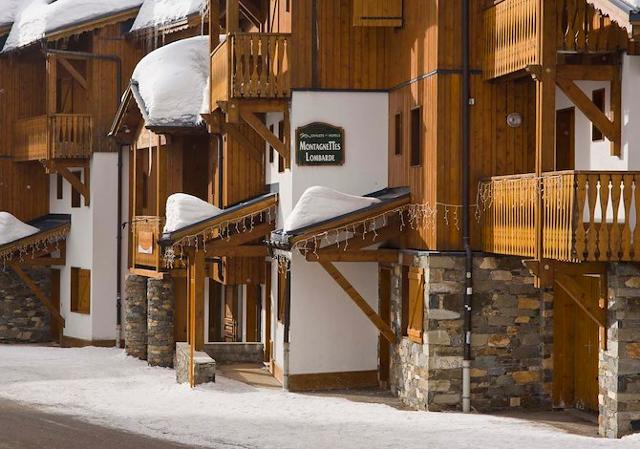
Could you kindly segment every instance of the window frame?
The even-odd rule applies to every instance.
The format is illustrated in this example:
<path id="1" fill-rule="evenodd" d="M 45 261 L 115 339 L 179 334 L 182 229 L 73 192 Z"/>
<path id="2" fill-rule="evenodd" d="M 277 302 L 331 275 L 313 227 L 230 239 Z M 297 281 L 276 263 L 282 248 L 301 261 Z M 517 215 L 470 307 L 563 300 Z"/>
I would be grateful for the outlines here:
<path id="1" fill-rule="evenodd" d="M 410 129 L 411 133 L 410 138 L 410 167 L 421 167 L 423 164 L 423 154 L 422 156 L 423 148 L 423 127 L 422 106 L 419 105 L 412 108 L 410 112 Z M 416 143 L 414 139 L 418 139 Z"/>

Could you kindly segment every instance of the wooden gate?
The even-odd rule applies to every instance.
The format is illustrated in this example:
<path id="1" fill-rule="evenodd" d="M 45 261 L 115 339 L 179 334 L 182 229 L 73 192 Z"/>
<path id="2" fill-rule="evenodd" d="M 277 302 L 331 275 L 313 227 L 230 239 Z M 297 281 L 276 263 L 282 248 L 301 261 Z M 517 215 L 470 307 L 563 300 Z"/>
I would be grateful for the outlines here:
<path id="1" fill-rule="evenodd" d="M 601 299 L 606 297 L 603 293 L 606 283 L 605 274 L 599 276 L 574 274 L 556 274 L 554 293 L 554 353 L 553 396 L 554 408 L 575 408 L 594 412 L 598 412 L 598 369 L 599 351 L 604 343 L 604 330 L 605 318 L 604 303 Z"/>

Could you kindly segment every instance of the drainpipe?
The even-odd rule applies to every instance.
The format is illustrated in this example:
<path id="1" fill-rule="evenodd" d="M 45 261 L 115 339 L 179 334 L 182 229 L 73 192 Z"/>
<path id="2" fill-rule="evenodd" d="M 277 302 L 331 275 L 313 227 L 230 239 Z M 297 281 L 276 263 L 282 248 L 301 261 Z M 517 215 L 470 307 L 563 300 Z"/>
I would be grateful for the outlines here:
<path id="1" fill-rule="evenodd" d="M 289 269 L 286 276 L 286 283 L 285 306 L 283 349 L 284 353 L 283 358 L 283 389 L 288 390 L 289 388 L 289 355 L 290 322 L 291 290 L 291 270 Z"/>
<path id="2" fill-rule="evenodd" d="M 471 247 L 470 218 L 470 206 L 469 202 L 470 190 L 470 173 L 469 169 L 470 159 L 470 86 L 469 49 L 469 0 L 463 0 L 461 17 L 462 25 L 462 94 L 461 98 L 462 106 L 461 122 L 462 140 L 462 190 L 463 196 L 462 200 L 463 206 L 463 243 L 465 255 L 465 283 L 464 306 L 464 343 L 462 407 L 465 414 L 471 411 L 470 395 L 471 339 L 472 330 L 471 321 L 473 286 L 473 255 Z"/>
<path id="3" fill-rule="evenodd" d="M 122 207 L 123 173 L 122 175 L 123 163 L 122 146 L 119 145 L 117 167 L 118 171 L 117 190 L 117 208 L 116 261 L 116 331 L 116 347 L 121 348 L 121 315 L 122 303 L 121 299 L 122 295 L 121 287 L 122 275 L 122 251 L 121 247 L 122 239 Z M 103 60 L 113 62 L 116 66 L 116 87 L 117 91 L 116 100 L 116 109 L 119 105 L 123 91 L 122 84 L 122 61 L 119 56 L 111 54 L 97 54 L 86 52 L 52 49 L 46 49 L 43 50 L 46 55 L 50 54 L 77 59 L 77 58 L 89 60 Z"/>

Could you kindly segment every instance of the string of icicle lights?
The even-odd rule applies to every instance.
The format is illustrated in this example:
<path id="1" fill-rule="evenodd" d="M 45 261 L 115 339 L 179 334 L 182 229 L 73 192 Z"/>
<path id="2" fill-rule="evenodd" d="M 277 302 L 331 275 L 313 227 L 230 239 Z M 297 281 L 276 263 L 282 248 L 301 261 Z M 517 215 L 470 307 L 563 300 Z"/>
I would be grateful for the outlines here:
<path id="1" fill-rule="evenodd" d="M 18 245 L 7 244 L 6 249 L 0 250 L 0 260 L 2 263 L 2 270 L 6 272 L 7 263 L 16 260 L 22 263 L 28 258 L 35 259 L 38 253 L 50 246 L 55 245 L 55 251 L 59 251 L 59 242 L 66 239 L 70 229 L 68 225 L 57 230 L 35 240 L 26 240 L 25 243 Z"/>

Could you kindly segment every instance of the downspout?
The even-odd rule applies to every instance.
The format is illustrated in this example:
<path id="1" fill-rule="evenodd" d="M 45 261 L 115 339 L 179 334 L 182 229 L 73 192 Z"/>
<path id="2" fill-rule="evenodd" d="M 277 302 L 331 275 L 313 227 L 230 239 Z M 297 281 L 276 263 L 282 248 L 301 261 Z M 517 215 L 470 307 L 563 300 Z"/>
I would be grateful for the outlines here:
<path id="1" fill-rule="evenodd" d="M 462 24 L 462 93 L 461 97 L 462 107 L 461 121 L 462 143 L 462 171 L 463 239 L 463 243 L 465 255 L 465 274 L 464 317 L 463 323 L 464 329 L 463 384 L 462 401 L 462 407 L 464 414 L 471 411 L 470 395 L 471 386 L 470 377 L 471 357 L 471 340 L 472 328 L 471 324 L 473 289 L 473 255 L 471 245 L 470 220 L 470 206 L 469 202 L 470 190 L 470 95 L 469 16 L 469 0 L 462 0 L 461 20 Z"/>
<path id="2" fill-rule="evenodd" d="M 122 147 L 120 144 L 118 150 L 117 171 L 118 169 L 117 190 L 117 221 L 116 244 L 116 315 L 116 347 L 121 348 L 121 329 L 122 291 L 121 287 L 122 279 L 122 230 L 123 226 L 122 219 L 123 162 Z M 97 54 L 86 52 L 52 49 L 44 49 L 45 54 L 52 54 L 64 57 L 78 58 L 92 60 L 103 60 L 113 62 L 116 66 L 116 87 L 117 91 L 116 100 L 116 110 L 119 105 L 123 91 L 122 80 L 122 61 L 119 56 L 110 54 Z"/>
<path id="3" fill-rule="evenodd" d="M 283 353 L 283 389 L 288 390 L 289 388 L 289 360 L 290 334 L 290 320 L 291 312 L 290 314 L 291 300 L 291 270 L 289 269 L 286 274 L 285 310 L 284 322 Z"/>

